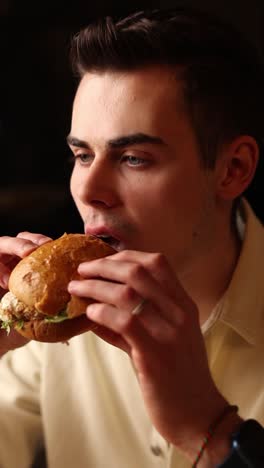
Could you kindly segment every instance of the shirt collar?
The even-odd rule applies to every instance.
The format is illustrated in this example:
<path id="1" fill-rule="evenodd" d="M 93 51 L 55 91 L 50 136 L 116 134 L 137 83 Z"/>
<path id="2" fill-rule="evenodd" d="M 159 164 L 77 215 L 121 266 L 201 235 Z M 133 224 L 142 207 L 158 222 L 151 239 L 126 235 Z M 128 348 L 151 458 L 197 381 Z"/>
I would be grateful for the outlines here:
<path id="1" fill-rule="evenodd" d="M 242 205 L 242 214 L 245 221 L 245 226 L 244 237 L 241 251 L 237 265 L 228 288 L 223 298 L 219 320 L 234 330 L 250 344 L 256 344 L 263 328 L 264 293 L 263 288 L 263 277 L 261 271 L 263 267 L 264 261 L 263 227 L 261 223 L 255 215 L 247 202 L 243 198 Z"/>

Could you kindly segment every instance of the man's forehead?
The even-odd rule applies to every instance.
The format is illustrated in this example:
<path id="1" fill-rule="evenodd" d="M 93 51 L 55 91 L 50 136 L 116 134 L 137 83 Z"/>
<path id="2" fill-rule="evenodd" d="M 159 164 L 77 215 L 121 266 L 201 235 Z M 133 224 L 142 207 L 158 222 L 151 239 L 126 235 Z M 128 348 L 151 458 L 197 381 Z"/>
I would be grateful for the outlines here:
<path id="1" fill-rule="evenodd" d="M 177 74 L 174 68 L 168 66 L 154 65 L 134 70 L 122 71 L 88 72 L 83 76 L 76 94 L 76 99 L 84 94 L 91 99 L 102 100 L 107 101 L 123 99 L 133 102 L 139 101 L 154 100 L 161 99 L 171 101 L 171 99 L 175 100 L 179 105 L 182 101 L 182 82 L 177 78 Z"/>
<path id="2" fill-rule="evenodd" d="M 140 133 L 159 136 L 165 140 L 168 133 L 176 134 L 180 129 L 185 111 L 182 101 L 181 85 L 178 90 L 176 76 L 168 69 L 150 67 L 140 70 L 124 72 L 87 73 L 83 78 L 75 100 L 73 109 L 71 133 L 79 138 L 97 142 L 117 138 L 121 135 L 127 135 Z"/>

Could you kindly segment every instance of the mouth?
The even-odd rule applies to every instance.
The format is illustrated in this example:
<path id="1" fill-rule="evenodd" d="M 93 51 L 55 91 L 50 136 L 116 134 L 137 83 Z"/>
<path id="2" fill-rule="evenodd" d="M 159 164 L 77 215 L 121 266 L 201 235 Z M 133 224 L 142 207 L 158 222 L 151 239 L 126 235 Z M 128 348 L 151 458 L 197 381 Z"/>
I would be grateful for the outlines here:
<path id="1" fill-rule="evenodd" d="M 114 249 L 118 251 L 121 250 L 121 244 L 119 240 L 112 236 L 104 234 L 100 235 L 96 235 L 94 236 L 100 239 L 109 245 Z"/>
<path id="2" fill-rule="evenodd" d="M 90 226 L 86 226 L 85 229 L 85 234 L 90 235 L 91 235 L 100 239 L 107 244 L 117 251 L 124 249 L 124 245 L 119 236 L 117 233 L 113 232 L 113 230 L 105 226 L 96 227 Z"/>

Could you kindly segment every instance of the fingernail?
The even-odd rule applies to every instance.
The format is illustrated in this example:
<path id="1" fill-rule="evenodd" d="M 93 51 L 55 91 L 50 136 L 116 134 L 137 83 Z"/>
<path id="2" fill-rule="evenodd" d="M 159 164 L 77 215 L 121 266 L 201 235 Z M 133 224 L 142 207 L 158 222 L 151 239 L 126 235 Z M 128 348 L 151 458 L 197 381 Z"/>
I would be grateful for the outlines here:
<path id="1" fill-rule="evenodd" d="M 37 244 L 35 244 L 32 242 L 27 242 L 23 245 L 22 249 L 23 253 L 30 252 L 28 251 L 32 250 L 37 247 Z"/>
<path id="2" fill-rule="evenodd" d="M 93 305 L 89 305 L 87 308 L 87 312 L 86 313 L 89 319 L 90 318 L 95 318 L 96 316 L 97 311 L 96 307 L 92 304 Z"/>
<path id="3" fill-rule="evenodd" d="M 68 291 L 71 293 L 75 291 L 75 288 L 78 282 L 73 280 L 74 281 L 71 281 L 68 285 Z"/>

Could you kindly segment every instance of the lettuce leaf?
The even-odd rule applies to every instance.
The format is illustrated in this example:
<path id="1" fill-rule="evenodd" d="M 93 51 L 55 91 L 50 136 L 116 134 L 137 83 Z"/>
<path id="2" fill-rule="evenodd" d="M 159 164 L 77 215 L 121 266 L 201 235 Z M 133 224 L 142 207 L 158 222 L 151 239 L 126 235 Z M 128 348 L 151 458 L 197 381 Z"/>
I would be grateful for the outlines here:
<path id="1" fill-rule="evenodd" d="M 49 316 L 45 317 L 44 321 L 46 322 L 53 323 L 59 323 L 64 321 L 70 318 L 68 316 L 66 310 L 63 310 L 60 314 L 53 316 Z"/>

